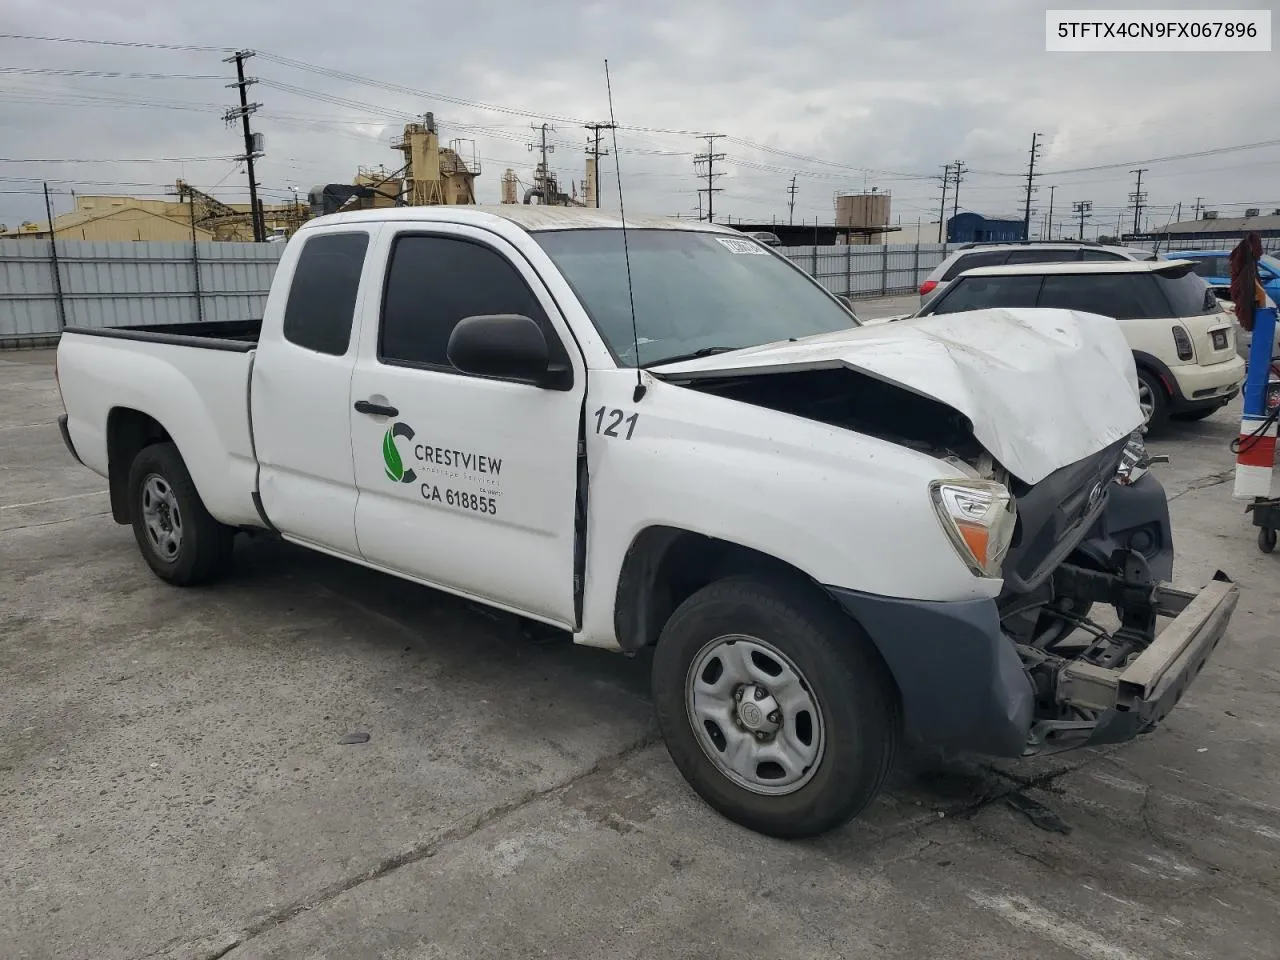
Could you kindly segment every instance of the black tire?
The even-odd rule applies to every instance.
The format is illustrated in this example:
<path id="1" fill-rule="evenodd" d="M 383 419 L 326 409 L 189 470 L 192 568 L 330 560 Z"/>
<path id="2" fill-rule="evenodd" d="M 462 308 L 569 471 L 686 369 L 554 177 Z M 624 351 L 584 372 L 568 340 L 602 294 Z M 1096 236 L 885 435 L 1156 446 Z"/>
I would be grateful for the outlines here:
<path id="1" fill-rule="evenodd" d="M 1140 386 L 1149 391 L 1153 406 L 1153 410 L 1146 423 L 1149 430 L 1156 431 L 1167 425 L 1170 413 L 1170 397 L 1159 377 L 1155 373 L 1139 366 L 1137 373 Z"/>
<path id="2" fill-rule="evenodd" d="M 230 565 L 235 531 L 215 520 L 205 508 L 182 458 L 174 444 L 162 443 L 145 447 L 136 456 L 130 470 L 128 486 L 130 513 L 136 541 L 149 566 L 162 579 L 180 587 L 212 582 L 226 572 Z M 176 503 L 181 539 L 175 550 L 170 551 L 161 546 L 149 531 L 144 509 L 144 489 L 151 478 L 157 478 L 162 487 L 170 490 Z"/>
<path id="3" fill-rule="evenodd" d="M 1223 406 L 1219 405 L 1172 414 L 1172 419 L 1180 421 L 1189 422 L 1200 421 L 1206 419 L 1221 410 Z"/>
<path id="4" fill-rule="evenodd" d="M 1277 532 L 1274 528 L 1261 527 L 1257 538 L 1258 546 L 1261 552 L 1265 554 L 1271 554 L 1275 549 L 1277 542 Z"/>
<path id="5" fill-rule="evenodd" d="M 891 676 L 866 634 L 818 591 L 748 576 L 735 576 L 712 583 L 682 603 L 664 626 L 656 648 L 652 672 L 652 690 L 658 722 L 673 762 L 698 794 L 725 817 L 760 833 L 792 839 L 819 835 L 852 819 L 878 794 L 892 766 L 900 737 L 898 698 Z M 825 745 L 808 780 L 791 793 L 763 796 L 736 783 L 712 761 L 697 738 L 686 702 L 686 681 L 699 653 L 712 641 L 732 633 L 760 639 L 787 656 L 798 671 L 821 717 Z"/>

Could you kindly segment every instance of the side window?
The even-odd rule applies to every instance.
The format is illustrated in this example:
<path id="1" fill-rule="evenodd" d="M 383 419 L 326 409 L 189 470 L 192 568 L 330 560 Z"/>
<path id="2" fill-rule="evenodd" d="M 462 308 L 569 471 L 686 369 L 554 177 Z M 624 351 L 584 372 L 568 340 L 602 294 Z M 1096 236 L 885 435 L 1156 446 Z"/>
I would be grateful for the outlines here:
<path id="1" fill-rule="evenodd" d="M 366 232 L 315 235 L 306 240 L 296 265 L 283 319 L 283 335 L 290 343 L 321 353 L 337 356 L 345 355 L 350 342 L 355 305 L 369 237 Z"/>
<path id="2" fill-rule="evenodd" d="M 1042 278 L 1038 275 L 1014 275 L 1016 276 L 963 277 L 945 291 L 928 312 L 935 314 L 947 314 L 973 310 L 1002 307 L 1034 307 Z"/>
<path id="3" fill-rule="evenodd" d="M 1011 251 L 1007 261 L 1008 265 L 1038 263 L 1074 262 L 1080 259 L 1080 251 L 1072 249 L 1037 249 L 1031 248 Z"/>
<path id="4" fill-rule="evenodd" d="M 1089 249 L 1082 250 L 1082 259 L 1086 262 L 1103 261 L 1112 262 L 1127 259 L 1121 255 L 1105 251 Z"/>
<path id="5" fill-rule="evenodd" d="M 1169 307 L 1156 285 L 1155 278 L 1148 274 L 1122 273 L 1118 274 L 1085 274 L 1046 276 L 1039 303 L 1039 307 L 1069 309 L 1122 319 L 1141 319 L 1160 318 L 1168 315 Z"/>
<path id="6" fill-rule="evenodd" d="M 386 361 L 452 368 L 447 356 L 447 344 L 454 328 L 464 317 L 498 314 L 518 314 L 530 317 L 541 326 L 547 337 L 552 361 L 567 362 L 564 349 L 535 296 L 513 265 L 494 249 L 476 242 L 444 236 L 404 235 L 395 240 L 387 275 L 379 336 L 379 358 Z"/>
<path id="7" fill-rule="evenodd" d="M 960 256 L 947 270 L 941 279 L 949 282 L 961 273 L 970 269 L 987 266 L 1004 265 L 1009 254 L 1009 250 L 1001 249 L 997 250 L 970 253 Z"/>

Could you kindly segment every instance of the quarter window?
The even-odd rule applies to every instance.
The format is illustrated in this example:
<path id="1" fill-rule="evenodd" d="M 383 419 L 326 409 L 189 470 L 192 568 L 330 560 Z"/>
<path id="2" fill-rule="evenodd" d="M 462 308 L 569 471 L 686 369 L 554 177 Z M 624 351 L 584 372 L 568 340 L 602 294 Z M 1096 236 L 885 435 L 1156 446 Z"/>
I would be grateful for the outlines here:
<path id="1" fill-rule="evenodd" d="M 290 342 L 303 348 L 339 357 L 346 354 L 350 343 L 354 311 L 369 238 L 366 232 L 322 234 L 311 236 L 305 242 L 295 268 L 283 319 L 283 336 Z"/>

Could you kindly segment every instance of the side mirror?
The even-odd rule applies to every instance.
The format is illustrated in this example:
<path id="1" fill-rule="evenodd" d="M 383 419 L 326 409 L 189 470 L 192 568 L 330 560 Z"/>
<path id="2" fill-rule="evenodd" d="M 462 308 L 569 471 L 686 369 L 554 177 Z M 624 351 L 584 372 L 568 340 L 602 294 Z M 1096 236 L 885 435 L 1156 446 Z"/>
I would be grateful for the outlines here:
<path id="1" fill-rule="evenodd" d="M 515 380 L 553 389 L 569 389 L 564 383 L 566 376 L 570 385 L 572 381 L 571 371 L 550 365 L 548 344 L 542 330 L 533 319 L 522 315 L 504 314 L 466 317 L 456 325 L 447 344 L 447 358 L 458 370 L 469 374 Z"/>

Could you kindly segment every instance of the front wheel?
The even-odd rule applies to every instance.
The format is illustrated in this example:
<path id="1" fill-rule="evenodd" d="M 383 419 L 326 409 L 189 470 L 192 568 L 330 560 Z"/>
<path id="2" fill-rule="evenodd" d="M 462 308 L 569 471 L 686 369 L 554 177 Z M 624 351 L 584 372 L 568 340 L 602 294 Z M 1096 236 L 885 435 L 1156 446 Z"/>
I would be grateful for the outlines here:
<path id="1" fill-rule="evenodd" d="M 137 455 L 131 467 L 128 486 L 132 524 L 138 546 L 150 567 L 161 579 L 182 586 L 209 582 L 221 576 L 230 565 L 234 530 L 220 523 L 209 514 L 175 445 L 170 442 L 146 446 Z"/>
<path id="2" fill-rule="evenodd" d="M 899 738 L 897 699 L 890 676 L 868 638 L 824 596 L 750 577 L 733 577 L 708 585 L 680 605 L 661 632 L 653 663 L 653 695 L 660 728 L 674 763 L 693 788 L 722 815 L 751 829 L 777 837 L 798 838 L 819 835 L 851 819 L 876 796 L 891 768 Z"/>

